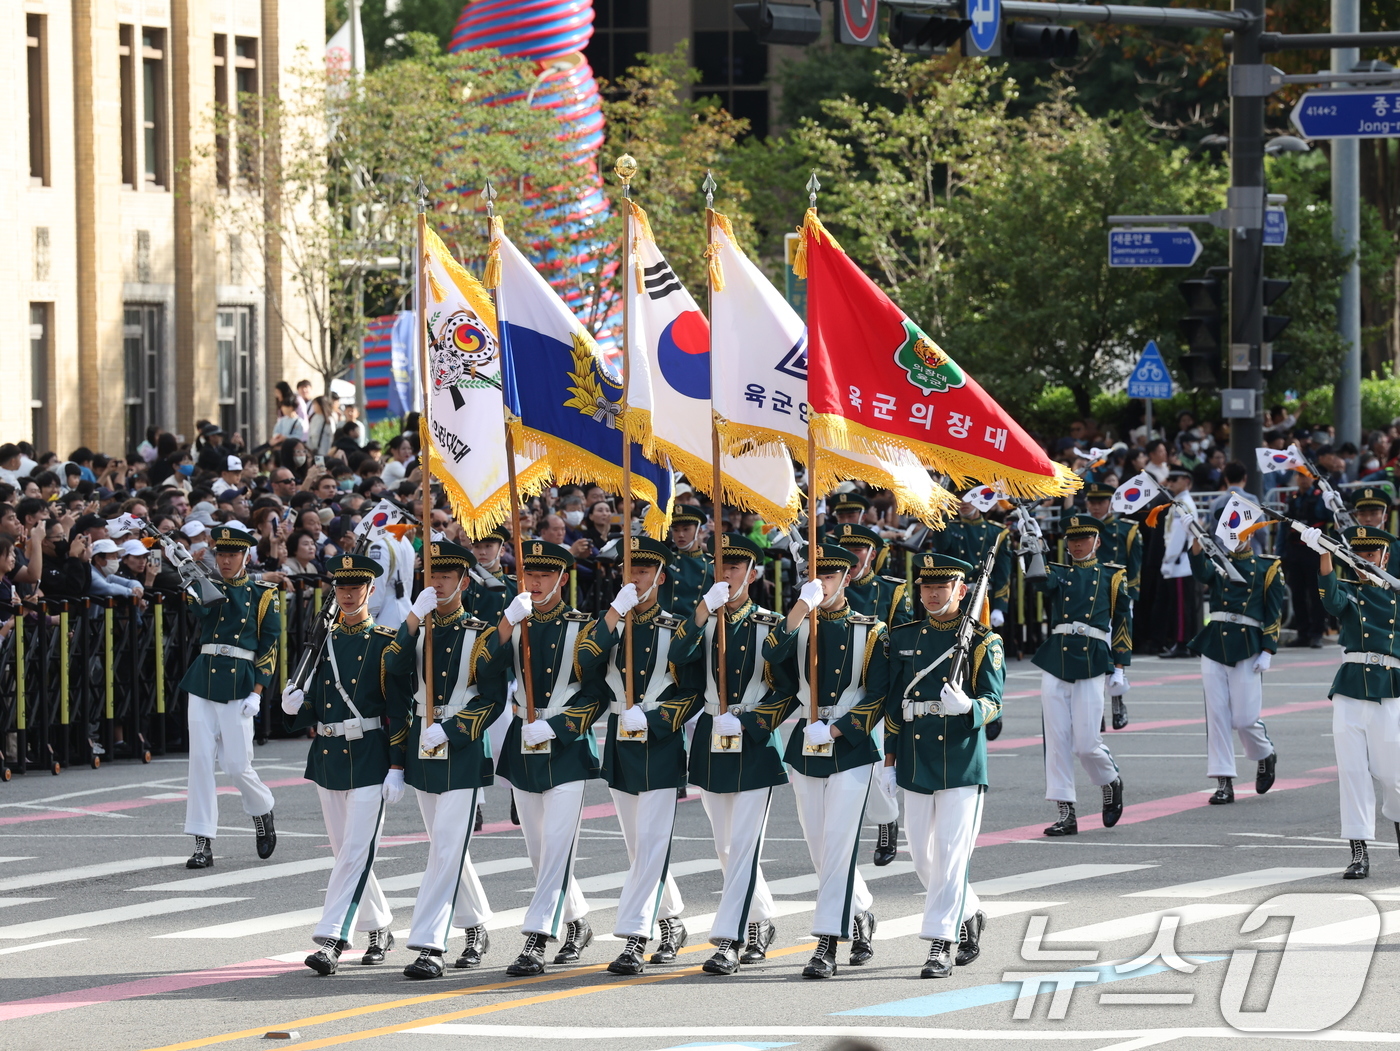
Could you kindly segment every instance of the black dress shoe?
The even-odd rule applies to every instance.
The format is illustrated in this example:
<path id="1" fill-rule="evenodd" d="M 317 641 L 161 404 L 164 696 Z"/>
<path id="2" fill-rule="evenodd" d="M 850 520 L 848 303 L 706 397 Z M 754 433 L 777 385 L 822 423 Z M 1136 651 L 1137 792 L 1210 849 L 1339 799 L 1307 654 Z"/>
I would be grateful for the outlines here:
<path id="1" fill-rule="evenodd" d="M 1003 723 L 1002 719 L 999 715 L 997 718 L 985 724 L 985 736 L 987 741 L 995 741 L 1001 734 L 1003 727 Z"/>
<path id="2" fill-rule="evenodd" d="M 540 933 L 531 933 L 527 937 L 523 950 L 516 960 L 506 968 L 506 975 L 513 977 L 525 977 L 538 975 L 544 972 L 544 955 L 547 936 Z"/>
<path id="3" fill-rule="evenodd" d="M 878 827 L 878 835 L 873 857 L 874 866 L 883 867 L 894 861 L 897 855 L 899 826 L 897 821 L 886 823 L 881 823 Z"/>
<path id="4" fill-rule="evenodd" d="M 802 972 L 802 978 L 829 978 L 837 974 L 836 954 L 838 939 L 833 936 L 822 935 L 819 939 L 815 952 Z"/>
<path id="5" fill-rule="evenodd" d="M 1267 793 L 1274 784 L 1277 755 L 1276 751 L 1263 759 L 1259 760 L 1256 775 L 1255 789 L 1258 796 Z"/>
<path id="6" fill-rule="evenodd" d="M 1124 729 L 1128 725 L 1129 721 L 1125 703 L 1122 696 L 1111 696 L 1112 722 L 1113 729 L 1118 730 Z"/>
<path id="7" fill-rule="evenodd" d="M 954 962 L 956 966 L 965 966 L 977 959 L 980 954 L 980 937 L 986 923 L 985 913 L 979 910 L 972 918 L 963 922 L 960 929 L 960 938 Z"/>
<path id="8" fill-rule="evenodd" d="M 849 962 L 851 966 L 860 966 L 872 959 L 874 954 L 872 941 L 877 925 L 873 912 L 867 911 L 855 916 L 853 922 L 852 942 Z"/>
<path id="9" fill-rule="evenodd" d="M 1189 657 L 1191 655 L 1187 646 L 1181 643 L 1176 643 L 1160 652 L 1158 656 L 1165 659 L 1175 659 Z"/>
<path id="10" fill-rule="evenodd" d="M 1321 637 L 1317 636 L 1311 636 L 1308 640 L 1308 648 L 1315 649 L 1319 649 L 1323 648 L 1323 642 Z"/>
<path id="11" fill-rule="evenodd" d="M 394 939 L 391 931 L 387 928 L 369 932 L 369 944 L 362 956 L 361 965 L 372 965 L 384 963 L 386 953 L 394 947 Z"/>
<path id="12" fill-rule="evenodd" d="M 740 959 L 737 954 L 735 942 L 729 939 L 723 939 L 717 944 L 716 951 L 702 966 L 702 971 L 709 974 L 726 975 L 732 975 L 740 969 Z"/>
<path id="13" fill-rule="evenodd" d="M 484 826 L 484 805 L 479 803 L 476 811 L 473 829 L 474 832 L 480 832 Z"/>
<path id="14" fill-rule="evenodd" d="M 1050 837 L 1058 837 L 1078 835 L 1077 818 L 1073 804 L 1066 804 L 1062 806 L 1060 820 L 1043 830 L 1043 834 Z"/>
<path id="15" fill-rule="evenodd" d="M 1105 828 L 1114 827 L 1123 814 L 1123 785 L 1121 775 L 1109 784 L 1103 787 L 1103 798 L 1102 821 Z"/>
<path id="16" fill-rule="evenodd" d="M 954 965 L 948 940 L 934 939 L 931 943 L 930 951 L 920 974 L 920 978 L 946 978 L 951 976 Z"/>
<path id="17" fill-rule="evenodd" d="M 755 964 L 766 959 L 766 952 L 776 938 L 776 929 L 772 921 L 764 920 L 762 921 L 750 921 L 747 926 L 747 942 L 738 958 L 738 962 L 746 965 Z"/>
<path id="18" fill-rule="evenodd" d="M 688 932 L 683 922 L 678 918 L 662 919 L 659 924 L 661 938 L 657 950 L 650 958 L 650 962 L 657 964 L 667 964 L 676 962 L 679 951 L 687 944 Z"/>
<path id="19" fill-rule="evenodd" d="M 454 967 L 460 969 L 472 969 L 480 966 L 485 952 L 489 950 L 490 942 L 489 935 L 484 925 L 479 925 L 466 930 L 466 942 L 462 952 L 455 962 Z"/>
<path id="20" fill-rule="evenodd" d="M 514 798 L 512 792 L 510 807 L 510 820 L 513 826 L 519 826 L 520 822 Z"/>
<path id="21" fill-rule="evenodd" d="M 613 974 L 630 976 L 643 974 L 645 968 L 644 955 L 647 939 L 640 936 L 629 936 L 622 952 L 607 966 L 607 971 Z"/>
<path id="22" fill-rule="evenodd" d="M 444 974 L 443 953 L 431 950 L 422 950 L 417 958 L 404 969 L 404 976 L 411 979 L 426 980 L 440 977 Z"/>
<path id="23" fill-rule="evenodd" d="M 565 942 L 553 959 L 554 964 L 570 964 L 578 962 L 584 949 L 592 942 L 594 934 L 586 919 L 568 922 Z"/>
<path id="24" fill-rule="evenodd" d="M 193 853 L 186 863 L 187 869 L 202 869 L 214 867 L 213 838 L 195 835 L 195 848 Z"/>
<path id="25" fill-rule="evenodd" d="M 270 858 L 275 849 L 277 841 L 272 810 L 268 814 L 252 817 L 256 839 L 256 846 L 258 857 L 263 860 Z"/>
<path id="26" fill-rule="evenodd" d="M 333 938 L 325 938 L 322 943 L 322 947 L 316 952 L 305 958 L 305 965 L 323 976 L 329 976 L 336 973 L 340 956 L 348 945 L 346 941 Z"/>
<path id="27" fill-rule="evenodd" d="M 1220 777 L 1217 789 L 1211 796 L 1208 801 L 1210 805 L 1223 805 L 1232 804 L 1235 800 L 1235 795 L 1231 778 Z"/>
<path id="28" fill-rule="evenodd" d="M 1366 879 L 1369 875 L 1369 859 L 1366 842 L 1362 840 L 1350 840 L 1352 851 L 1352 861 L 1343 874 L 1342 878 L 1349 880 Z"/>

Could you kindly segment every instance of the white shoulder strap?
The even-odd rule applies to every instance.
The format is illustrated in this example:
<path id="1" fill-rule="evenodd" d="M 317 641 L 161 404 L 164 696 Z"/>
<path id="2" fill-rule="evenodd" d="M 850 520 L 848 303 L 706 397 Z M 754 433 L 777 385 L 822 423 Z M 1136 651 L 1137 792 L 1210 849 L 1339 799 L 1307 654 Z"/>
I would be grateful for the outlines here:
<path id="1" fill-rule="evenodd" d="M 468 629 L 464 634 L 464 647 L 460 655 L 457 677 L 450 692 L 445 696 L 442 719 L 462 711 L 472 699 L 479 695 L 479 687 L 471 681 L 471 656 L 479 632 L 475 629 Z M 416 713 L 421 717 L 426 714 L 427 695 L 422 671 L 425 633 L 420 627 L 416 642 L 417 666 L 419 670 L 418 685 L 415 691 Z"/>
<path id="2" fill-rule="evenodd" d="M 544 708 L 536 708 L 536 718 L 549 718 L 561 713 L 575 694 L 581 689 L 581 683 L 568 681 L 572 673 L 574 652 L 581 625 L 581 621 L 569 620 L 567 624 L 564 640 L 550 693 L 550 704 Z M 514 647 L 513 657 L 516 682 L 515 691 L 515 702 L 523 711 L 527 703 L 521 664 L 520 645 Z"/>

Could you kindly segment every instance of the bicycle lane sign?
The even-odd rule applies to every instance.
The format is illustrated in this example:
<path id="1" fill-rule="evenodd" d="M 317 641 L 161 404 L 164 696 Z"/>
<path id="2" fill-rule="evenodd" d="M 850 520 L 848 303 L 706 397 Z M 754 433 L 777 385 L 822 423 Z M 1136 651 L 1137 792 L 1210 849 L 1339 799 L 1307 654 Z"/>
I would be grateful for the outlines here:
<path id="1" fill-rule="evenodd" d="M 1160 399 L 1170 399 L 1173 395 L 1173 381 L 1155 341 L 1149 341 L 1128 379 L 1126 393 L 1131 398 Z"/>

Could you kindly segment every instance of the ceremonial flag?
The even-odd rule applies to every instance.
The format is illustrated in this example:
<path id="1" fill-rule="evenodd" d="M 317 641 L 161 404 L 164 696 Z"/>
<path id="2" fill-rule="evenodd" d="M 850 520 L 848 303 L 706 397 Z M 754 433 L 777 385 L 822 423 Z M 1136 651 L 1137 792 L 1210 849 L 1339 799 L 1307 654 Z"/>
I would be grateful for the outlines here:
<path id="1" fill-rule="evenodd" d="M 628 326 L 629 377 L 626 426 L 631 437 L 642 444 L 648 459 L 668 458 L 672 467 L 685 474 L 691 485 L 724 503 L 759 513 L 766 521 L 785 526 L 796 520 L 801 502 L 788 455 L 771 447 L 738 457 L 726 453 L 722 459 L 722 494 L 711 494 L 713 470 L 709 324 L 655 243 L 645 211 L 629 200 L 628 235 L 631 239 L 632 265 L 625 276 L 629 308 Z"/>
<path id="2" fill-rule="evenodd" d="M 543 459 L 557 483 L 597 483 L 614 492 L 622 492 L 622 432 L 619 425 L 623 384 L 612 372 L 590 334 L 544 278 L 497 226 L 493 235 L 492 254 L 499 257 L 498 305 L 506 405 L 516 418 L 510 422 L 519 449 Z M 635 444 L 631 461 L 632 497 L 649 505 L 643 520 L 647 531 L 660 539 L 667 532 L 672 485 L 670 468 L 645 459 Z"/>
<path id="3" fill-rule="evenodd" d="M 1132 514 L 1148 507 L 1161 492 L 1160 486 L 1144 471 L 1127 480 L 1115 491 L 1111 499 L 1111 505 L 1113 512 L 1121 514 Z"/>
<path id="4" fill-rule="evenodd" d="M 960 483 L 979 481 L 994 484 L 1009 495 L 1025 497 L 1059 496 L 1074 491 L 1081 483 L 1067 467 L 1053 463 L 1027 433 L 944 351 L 861 272 L 808 209 L 794 270 L 807 278 L 810 355 L 809 395 L 818 445 L 858 449 L 889 458 L 900 450 Z"/>
<path id="5" fill-rule="evenodd" d="M 977 486 L 963 495 L 962 500 L 970 504 L 980 512 L 985 513 L 993 510 L 1004 497 L 993 486 Z"/>
<path id="6" fill-rule="evenodd" d="M 739 246 L 727 217 L 714 211 L 708 255 L 711 290 L 711 340 L 714 418 L 724 450 L 733 453 L 757 449 L 782 449 L 804 464 L 807 457 L 807 336 L 805 323 Z M 894 462 L 856 451 L 820 449 L 814 469 L 816 492 L 828 492 L 841 481 L 856 479 L 893 493 L 897 510 L 931 524 L 950 515 L 955 502 L 911 455 Z"/>
<path id="7" fill-rule="evenodd" d="M 1221 513 L 1215 529 L 1215 536 L 1220 539 L 1227 552 L 1235 550 L 1251 533 L 1267 524 L 1268 520 L 1258 505 L 1244 498 L 1237 493 L 1232 493 Z"/>
<path id="8" fill-rule="evenodd" d="M 387 533 L 401 539 L 406 533 L 417 528 L 414 524 L 404 521 L 404 512 L 399 506 L 387 499 L 381 499 L 368 514 L 364 515 L 354 531 L 356 537 L 372 544 Z"/>
<path id="9" fill-rule="evenodd" d="M 453 512 L 469 536 L 477 539 L 512 517 L 505 452 L 501 370 L 494 309 L 487 291 L 450 253 L 431 228 L 426 230 L 423 262 L 428 293 L 420 307 L 426 314 L 428 357 L 427 383 L 428 413 L 419 434 L 433 476 L 442 483 Z M 516 454 L 516 471 L 521 494 L 537 494 L 547 479 L 547 466 Z"/>
<path id="10" fill-rule="evenodd" d="M 1257 463 L 1260 471 L 1266 473 L 1294 470 L 1300 470 L 1311 473 L 1296 443 L 1283 450 L 1260 448 L 1256 450 Z"/>

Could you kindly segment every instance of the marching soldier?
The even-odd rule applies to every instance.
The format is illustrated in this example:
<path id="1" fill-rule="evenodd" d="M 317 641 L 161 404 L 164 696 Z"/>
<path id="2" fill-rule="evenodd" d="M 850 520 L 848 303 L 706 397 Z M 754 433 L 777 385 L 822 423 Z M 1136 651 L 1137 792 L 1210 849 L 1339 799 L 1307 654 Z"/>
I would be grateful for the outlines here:
<path id="1" fill-rule="evenodd" d="M 1384 530 L 1388 528 L 1388 520 L 1392 504 L 1389 492 L 1380 486 L 1369 486 L 1355 491 L 1352 504 L 1353 514 L 1357 525 Z M 1396 555 L 1400 553 L 1400 541 L 1391 547 L 1389 563 L 1400 565 Z"/>
<path id="2" fill-rule="evenodd" d="M 884 781 L 904 789 L 911 852 L 919 878 L 928 891 L 920 937 L 931 943 L 921 978 L 944 978 L 978 957 L 985 917 L 968 879 L 971 856 L 980 825 L 983 797 L 988 783 L 985 725 L 999 714 L 1005 673 L 1001 638 L 989 628 L 976 623 L 968 653 L 966 686 L 949 681 L 968 575 L 975 570 L 969 564 L 945 555 L 918 555 L 915 577 L 927 615 L 922 623 L 902 625 L 890 631 L 890 689 L 886 706 Z"/>
<path id="3" fill-rule="evenodd" d="M 943 529 L 932 534 L 933 549 L 937 553 L 944 554 L 975 566 L 981 566 L 999 535 L 1005 532 L 1005 526 L 988 519 L 971 503 L 965 499 L 960 502 L 958 518 L 948 522 Z M 989 587 L 992 628 L 1001 628 L 1009 605 L 1012 555 L 1010 542 L 1004 537 L 995 560 L 993 574 Z"/>
<path id="4" fill-rule="evenodd" d="M 1085 506 L 1089 515 L 1103 523 L 1100 534 L 1100 555 L 1103 562 L 1124 566 L 1127 572 L 1125 583 L 1130 602 L 1136 602 L 1139 595 L 1143 549 L 1138 523 L 1115 515 L 1111 509 L 1112 488 L 1096 482 L 1088 485 L 1085 491 Z M 1113 693 L 1111 688 L 1110 693 L 1112 726 L 1116 731 L 1125 728 L 1129 722 L 1123 693 Z"/>
<path id="5" fill-rule="evenodd" d="M 701 800 L 712 827 L 716 852 L 723 874 L 723 887 L 709 939 L 717 951 L 702 965 L 705 973 L 728 975 L 763 960 L 776 935 L 773 899 L 761 871 L 762 844 L 773 788 L 789 781 L 782 762 L 776 723 L 756 713 L 773 684 L 762 657 L 766 639 L 783 617 L 752 602 L 748 589 L 760 578 L 763 552 L 750 538 L 733 532 L 720 537 L 719 579 L 706 593 L 693 616 L 679 626 L 671 644 L 670 659 L 677 669 L 704 669 L 704 705 L 691 746 L 689 781 L 701 789 Z M 725 710 L 721 712 L 718 682 L 718 631 L 725 631 Z"/>
<path id="6" fill-rule="evenodd" d="M 1340 581 L 1330 553 L 1319 544 L 1321 530 L 1314 526 L 1300 533 L 1300 541 L 1319 555 L 1323 607 L 1339 621 L 1340 642 L 1345 652 L 1329 693 L 1333 702 L 1333 734 L 1339 780 L 1341 811 L 1341 835 L 1349 840 L 1353 857 L 1342 878 L 1363 879 L 1369 876 L 1367 841 L 1375 838 L 1375 782 L 1380 782 L 1382 815 L 1393 822 L 1400 840 L 1400 711 L 1400 644 L 1397 640 L 1396 622 L 1400 615 L 1400 593 L 1362 579 L 1357 583 Z M 1358 556 L 1385 570 L 1395 536 L 1374 527 L 1358 526 L 1345 531 L 1346 542 Z"/>
<path id="7" fill-rule="evenodd" d="M 675 553 L 666 572 L 666 584 L 659 598 L 663 608 L 680 617 L 687 617 L 692 614 L 701 595 L 714 581 L 714 567 L 711 559 L 706 553 L 699 534 L 707 519 L 703 511 L 694 505 L 676 504 L 671 516 L 671 538 Z M 717 522 L 716 533 L 721 528 Z"/>
<path id="8" fill-rule="evenodd" d="M 454 967 L 466 969 L 478 967 L 490 943 L 485 923 L 493 914 L 470 858 L 470 841 L 481 790 L 493 782 L 488 727 L 505 705 L 505 682 L 499 671 L 481 674 L 486 622 L 471 616 L 463 603 L 476 557 L 463 546 L 444 540 L 434 540 L 430 551 L 430 584 L 421 591 L 389 649 L 385 665 L 394 679 L 402 731 L 395 735 L 395 762 L 405 769 L 399 777 L 413 787 L 429 839 L 429 855 L 415 904 L 408 945 L 420 955 L 403 970 L 406 977 L 420 980 L 442 977 L 450 927 L 464 929 L 466 941 Z M 424 619 L 432 616 L 433 713 L 430 725 L 427 719 L 428 696 L 424 684 Z"/>
<path id="9" fill-rule="evenodd" d="M 1262 703 L 1262 674 L 1267 671 L 1278 645 L 1282 609 L 1287 590 L 1277 558 L 1255 555 L 1246 537 L 1229 556 L 1245 582 L 1239 584 L 1225 577 L 1202 551 L 1199 541 L 1192 542 L 1190 559 L 1194 575 L 1209 591 L 1210 620 L 1191 641 L 1189 649 L 1200 657 L 1207 719 L 1208 776 L 1217 779 L 1218 787 L 1209 802 L 1216 805 L 1233 803 L 1236 766 L 1231 729 L 1238 733 L 1246 759 L 1257 762 L 1255 791 L 1262 796 L 1275 781 L 1276 750 L 1259 717 Z"/>
<path id="10" fill-rule="evenodd" d="M 1041 698 L 1045 740 L 1046 798 L 1057 803 L 1060 818 L 1045 830 L 1045 836 L 1077 835 L 1073 762 L 1077 756 L 1093 784 L 1102 787 L 1104 828 L 1115 826 L 1123 810 L 1123 785 L 1119 770 L 1101 735 L 1106 676 L 1115 687 L 1125 685 L 1124 669 L 1131 661 L 1131 623 L 1124 568 L 1099 563 L 1096 556 L 1102 524 L 1090 515 L 1069 512 L 1062 520 L 1069 565 L 1050 564 L 1046 578 L 1033 584 L 1047 595 L 1050 632 L 1032 660 L 1042 671 Z"/>
<path id="11" fill-rule="evenodd" d="M 560 593 L 575 560 L 566 547 L 535 539 L 525 543 L 520 578 L 524 591 L 508 604 L 499 626 L 483 635 L 490 664 L 477 667 L 479 676 L 514 669 L 514 716 L 497 761 L 497 773 L 509 782 L 537 885 L 521 926 L 527 938 L 520 956 L 506 969 L 511 977 L 542 974 L 546 942 L 559 936 L 564 925 L 564 943 L 553 961 L 558 964 L 575 964 L 594 937 L 586 918 L 588 906 L 572 873 L 581 821 L 585 782 L 600 775 L 592 725 L 607 708 L 607 690 L 599 674 L 580 676 L 583 658 L 601 656 L 592 618 L 569 607 Z M 513 644 L 514 629 L 527 618 L 535 720 L 527 723 L 527 687 L 522 671 L 519 647 Z"/>
<path id="12" fill-rule="evenodd" d="M 853 489 L 847 492 L 835 494 L 829 501 L 831 517 L 825 525 L 822 535 L 824 541 L 832 537 L 838 530 L 839 526 L 847 524 L 860 524 L 869 508 L 869 500 L 859 491 Z"/>
<path id="13" fill-rule="evenodd" d="M 352 943 L 352 931 L 368 932 L 369 944 L 360 961 L 365 965 L 380 964 L 393 943 L 390 908 L 372 870 L 383 825 L 385 804 L 399 801 L 403 792 L 403 770 L 391 764 L 384 655 L 394 638 L 394 630 L 375 625 L 368 611 L 375 578 L 383 573 L 378 561 L 365 556 L 347 554 L 334 559 L 331 568 L 339 617 L 326 640 L 322 659 L 309 676 L 306 692 L 289 683 L 283 691 L 282 704 L 289 732 L 314 728 L 317 733 L 310 746 L 305 777 L 315 783 L 334 857 L 323 912 L 312 936 L 319 949 L 305 960 L 306 965 L 324 977 L 336 973 L 340 956 Z"/>
<path id="14" fill-rule="evenodd" d="M 647 537 L 631 536 L 631 577 L 592 635 L 603 652 L 583 657 L 584 675 L 602 671 L 612 699 L 601 769 L 616 808 L 629 858 L 629 870 L 620 892 L 614 936 L 626 939 L 625 947 L 607 969 L 613 974 L 634 975 L 643 973 L 646 944 L 660 929 L 660 941 L 651 963 L 673 963 L 689 936 L 680 916 L 684 905 L 669 866 L 678 789 L 686 783 L 685 723 L 703 702 L 696 664 L 680 670 L 668 662 L 672 639 L 683 621 L 662 610 L 655 596 L 665 579 L 665 567 L 672 553 L 665 545 Z M 632 638 L 634 704 L 627 707 L 624 677 L 627 662 L 623 618 L 633 601 Z"/>
<path id="15" fill-rule="evenodd" d="M 506 573 L 501 561 L 501 555 L 505 545 L 511 541 L 511 534 L 503 527 L 498 527 L 472 544 L 471 549 L 475 559 L 470 571 L 470 614 L 476 619 L 492 626 L 499 621 L 505 607 L 518 591 L 516 577 Z"/>
<path id="16" fill-rule="evenodd" d="M 253 720 L 261 710 L 261 694 L 272 682 L 282 621 L 275 586 L 249 580 L 246 566 L 256 538 L 244 529 L 222 525 L 210 531 L 224 601 L 208 607 L 188 599 L 200 623 L 201 646 L 179 686 L 188 693 L 189 771 L 185 833 L 195 836 L 195 850 L 185 865 L 193 870 L 213 867 L 218 813 L 214 767 L 215 759 L 239 789 L 245 813 L 252 818 L 258 857 L 268 859 L 276 848 L 272 795 L 252 767 Z"/>
<path id="17" fill-rule="evenodd" d="M 835 975 L 837 943 L 851 940 L 850 964 L 858 967 L 873 958 L 873 898 L 853 863 L 868 796 L 872 789 L 874 765 L 879 758 L 873 733 L 883 714 L 889 671 L 885 625 L 876 618 L 853 613 L 844 597 L 854 560 L 846 548 L 826 543 L 815 553 L 818 578 L 805 584 L 785 623 L 774 628 L 765 641 L 765 656 L 771 665 L 795 659 L 796 691 L 780 690 L 756 712 L 760 727 L 777 728 L 799 705 L 804 715 L 789 739 L 784 759 L 790 768 L 799 817 L 819 882 L 812 934 L 819 938 L 816 951 L 802 973 L 807 978 L 827 978 Z M 809 646 L 819 647 L 817 683 L 808 683 Z M 818 719 L 810 723 L 806 717 L 813 688 L 818 698 Z M 818 638 L 811 641 L 808 612 L 818 608 Z"/>

